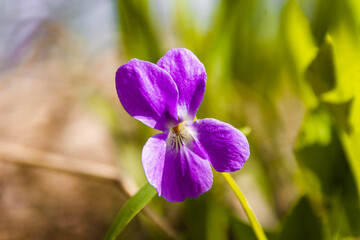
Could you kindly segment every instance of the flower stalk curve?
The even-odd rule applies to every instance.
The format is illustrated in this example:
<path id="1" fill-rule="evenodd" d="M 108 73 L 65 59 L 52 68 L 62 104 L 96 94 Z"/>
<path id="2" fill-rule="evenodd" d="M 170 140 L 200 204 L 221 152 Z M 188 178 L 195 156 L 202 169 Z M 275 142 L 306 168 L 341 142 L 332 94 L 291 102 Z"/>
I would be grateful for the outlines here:
<path id="1" fill-rule="evenodd" d="M 236 183 L 235 181 L 229 173 L 222 173 L 223 176 L 228 184 L 235 194 L 243 208 L 248 218 L 254 232 L 258 240 L 267 240 L 267 238 L 261 226 L 251 208 L 242 192 L 239 187 Z"/>

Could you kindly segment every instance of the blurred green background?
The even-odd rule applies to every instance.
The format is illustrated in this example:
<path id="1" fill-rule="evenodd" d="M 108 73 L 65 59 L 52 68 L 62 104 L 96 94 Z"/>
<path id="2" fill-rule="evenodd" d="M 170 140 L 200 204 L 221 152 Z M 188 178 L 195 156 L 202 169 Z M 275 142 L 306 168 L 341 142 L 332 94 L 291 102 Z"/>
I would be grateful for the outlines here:
<path id="1" fill-rule="evenodd" d="M 133 119 L 123 110 L 116 96 L 114 78 L 117 68 L 132 58 L 156 62 L 171 48 L 185 47 L 193 51 L 204 64 L 207 72 L 207 85 L 204 99 L 197 115 L 198 119 L 211 117 L 227 122 L 244 131 L 249 139 L 251 154 L 243 169 L 233 174 L 270 239 L 360 239 L 360 0 L 226 0 L 198 1 L 170 0 L 125 0 L 98 2 L 37 1 L 32 4 L 34 18 L 29 12 L 8 1 L 0 2 L 2 7 L 1 28 L 3 33 L 0 84 L 3 103 L 0 103 L 0 140 L 77 158 L 104 162 L 116 168 L 114 178 L 95 171 L 86 171 L 79 178 L 91 179 L 102 184 L 99 189 L 107 188 L 114 179 L 121 184 L 119 197 L 115 186 L 108 194 L 96 195 L 97 187 L 88 193 L 96 199 L 90 204 L 88 194 L 75 195 L 76 189 L 66 189 L 61 192 L 76 201 L 81 198 L 88 199 L 78 204 L 89 205 L 95 220 L 89 222 L 89 216 L 85 215 L 73 224 L 86 225 L 82 231 L 72 230 L 60 225 L 54 230 L 49 221 L 41 226 L 48 234 L 44 236 L 34 230 L 34 239 L 65 239 L 98 239 L 102 237 L 125 200 L 146 182 L 141 163 L 141 150 L 146 140 L 156 132 Z M 181 203 L 171 203 L 157 197 L 151 202 L 148 210 L 134 219 L 118 239 L 256 239 L 240 206 L 220 174 L 214 172 L 214 183 L 212 189 L 196 199 L 188 199 Z M 44 117 L 19 100 L 18 95 L 26 95 L 32 99 L 35 93 L 44 97 L 33 103 L 37 109 L 60 89 L 64 92 L 55 102 L 69 101 L 61 106 L 51 104 L 49 116 L 69 111 L 75 104 L 90 116 L 68 130 L 69 138 L 88 143 L 86 147 L 63 140 L 61 147 L 56 136 L 37 131 L 29 138 L 23 137 L 35 129 L 32 124 L 19 136 L 19 125 L 31 121 L 36 115 L 43 121 Z M 7 177 L 2 177 L 3 195 L 0 203 L 8 218 L 0 221 L 0 233 L 7 239 L 24 239 L 13 233 L 23 222 L 6 211 L 10 206 L 5 199 L 6 189 L 13 188 Z M 15 160 L 14 153 L 4 146 L 0 148 L 0 160 L 5 160 L 1 172 L 5 176 L 11 167 L 5 164 L 26 165 L 10 176 L 15 179 L 25 172 L 38 167 L 45 169 L 55 167 Z M 97 142 L 98 134 L 89 135 L 90 121 L 95 121 L 107 140 Z M 45 79 L 38 86 L 51 85 L 34 93 L 30 78 Z M 72 161 L 68 161 L 71 171 L 66 166 L 56 170 L 76 173 L 84 169 L 71 166 Z M 45 125 L 50 129 L 56 128 L 57 115 Z M 20 200 L 28 196 L 14 193 Z M 8 130 L 14 120 L 20 122 Z M 39 200 L 49 192 L 40 192 Z M 39 72 L 33 74 L 35 64 Z M 67 125 L 73 121 L 70 116 Z M 24 159 L 31 158 L 26 153 Z M 71 210 L 67 216 L 72 217 Z"/>

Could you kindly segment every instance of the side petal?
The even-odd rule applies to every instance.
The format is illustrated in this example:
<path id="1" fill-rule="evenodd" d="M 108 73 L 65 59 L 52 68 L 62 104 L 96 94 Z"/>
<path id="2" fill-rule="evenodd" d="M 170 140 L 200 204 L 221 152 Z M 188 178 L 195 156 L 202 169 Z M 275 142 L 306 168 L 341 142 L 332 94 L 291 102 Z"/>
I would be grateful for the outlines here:
<path id="1" fill-rule="evenodd" d="M 192 124 L 194 134 L 208 155 L 210 161 L 215 170 L 219 172 L 232 172 L 241 169 L 246 160 L 249 158 L 250 153 L 248 141 L 244 134 L 229 124 L 220 121 L 215 119 L 203 119 L 197 120 Z"/>
<path id="2" fill-rule="evenodd" d="M 152 63 L 136 59 L 132 59 L 126 64 L 121 66 L 116 73 L 116 88 L 119 99 L 124 108 L 131 116 L 149 126 L 156 129 L 164 131 L 178 124 L 177 109 L 178 90 L 176 84 L 168 73 L 156 65 Z"/>
<path id="3" fill-rule="evenodd" d="M 150 184 L 156 188 L 159 195 L 172 202 L 178 202 L 183 201 L 188 197 L 194 198 L 207 191 L 211 188 L 213 179 L 211 167 L 208 161 L 200 156 L 204 156 L 200 147 L 195 142 L 177 149 L 172 149 L 167 143 L 167 139 L 168 133 L 161 133 L 150 138 L 145 145 L 142 152 L 142 162 L 146 176 Z"/>
<path id="4" fill-rule="evenodd" d="M 177 85 L 179 92 L 179 98 L 178 102 L 179 106 L 179 116 L 181 120 L 193 120 L 200 105 L 204 95 L 206 83 L 206 73 L 204 65 L 198 59 L 190 50 L 182 48 L 176 49 L 171 49 L 158 61 L 157 65 L 166 70 L 170 74 Z"/>

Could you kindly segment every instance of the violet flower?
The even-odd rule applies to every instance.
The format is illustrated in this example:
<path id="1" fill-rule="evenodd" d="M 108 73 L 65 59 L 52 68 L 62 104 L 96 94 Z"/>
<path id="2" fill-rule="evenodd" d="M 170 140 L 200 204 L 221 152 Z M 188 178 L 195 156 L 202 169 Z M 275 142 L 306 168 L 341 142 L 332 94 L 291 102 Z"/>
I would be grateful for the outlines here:
<path id="1" fill-rule="evenodd" d="M 159 195 L 172 202 L 184 201 L 188 196 L 194 198 L 207 191 L 212 187 L 213 177 L 210 163 L 217 172 L 231 172 L 241 169 L 250 154 L 248 142 L 244 134 L 229 124 L 210 118 L 193 121 L 204 95 L 206 83 L 206 74 L 204 66 L 190 50 L 182 48 L 169 50 L 156 64 L 136 59 L 132 59 L 116 71 L 116 87 L 118 96 L 124 108 L 131 116 L 152 128 L 163 131 L 163 133 L 157 134 L 148 139 L 142 151 L 142 162 L 146 176 L 150 184 L 155 187 Z"/>

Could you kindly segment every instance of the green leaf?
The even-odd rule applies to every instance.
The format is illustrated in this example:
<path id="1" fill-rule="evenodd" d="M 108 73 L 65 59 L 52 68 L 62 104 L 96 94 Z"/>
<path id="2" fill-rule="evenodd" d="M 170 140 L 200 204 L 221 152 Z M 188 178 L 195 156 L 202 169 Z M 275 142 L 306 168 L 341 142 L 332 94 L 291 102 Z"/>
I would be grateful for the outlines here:
<path id="1" fill-rule="evenodd" d="M 346 174 L 348 174 L 348 168 L 345 154 L 341 146 L 340 141 L 334 131 L 335 130 L 328 129 L 329 133 L 326 133 L 328 139 L 326 143 L 319 140 L 313 142 L 309 142 L 309 145 L 303 147 L 295 152 L 300 167 L 305 171 L 309 171 L 314 174 L 319 181 L 322 193 L 328 196 L 331 195 L 338 194 L 339 190 L 343 188 Z M 313 195 L 314 191 L 313 184 L 309 182 L 309 190 Z M 322 126 L 325 129 L 331 126 Z"/>
<path id="2" fill-rule="evenodd" d="M 350 135 L 352 133 L 354 126 L 351 125 L 350 120 L 350 115 L 353 104 L 353 99 L 350 100 L 343 103 L 326 103 L 325 101 L 324 106 L 326 107 L 338 129 L 345 132 L 345 133 Z"/>
<path id="3" fill-rule="evenodd" d="M 280 32 L 284 41 L 285 46 L 291 59 L 297 73 L 302 74 L 306 69 L 310 63 L 315 57 L 318 50 L 316 44 L 312 35 L 310 24 L 305 15 L 301 9 L 296 1 L 290 0 L 285 5 L 282 11 L 281 21 Z"/>
<path id="4" fill-rule="evenodd" d="M 253 230 L 252 230 L 251 226 L 239 220 L 234 217 L 233 216 L 230 220 L 230 226 L 231 234 L 233 237 L 233 239 L 240 240 L 257 240 Z"/>
<path id="5" fill-rule="evenodd" d="M 149 203 L 152 198 L 156 195 L 156 191 L 150 184 L 146 184 L 145 186 L 140 189 L 137 193 L 126 202 L 124 206 L 120 211 L 109 229 L 104 239 L 105 240 L 111 240 L 115 239 L 132 219 L 139 213 L 142 208 L 144 208 L 147 203 Z"/>
<path id="6" fill-rule="evenodd" d="M 358 236 L 360 233 L 360 209 L 359 200 L 356 189 L 356 184 L 354 176 L 350 169 L 342 143 L 331 122 L 327 112 L 322 108 L 311 112 L 306 117 L 298 138 L 297 147 L 295 153 L 300 167 L 303 173 L 303 178 L 307 184 L 306 188 L 310 198 L 322 211 L 325 222 L 327 225 L 331 236 Z M 345 114 L 346 111 L 338 106 L 338 112 Z"/>
<path id="7" fill-rule="evenodd" d="M 240 240 L 258 240 L 258 239 L 255 235 L 253 230 L 250 225 L 246 223 L 234 216 L 230 216 L 230 229 L 231 239 Z M 273 240 L 278 238 L 277 233 L 275 232 L 271 232 L 265 231 L 267 236 L 269 240 Z"/>
<path id="8" fill-rule="evenodd" d="M 285 221 L 284 226 L 280 235 L 279 240 L 286 240 L 290 239 L 295 240 L 301 240 L 305 239 L 310 240 L 319 240 L 324 239 L 324 235 L 322 231 L 322 226 L 321 219 L 317 216 L 315 214 L 310 204 L 310 203 L 306 197 L 302 197 L 295 206 L 290 214 Z"/>
<path id="9" fill-rule="evenodd" d="M 306 146 L 311 146 L 317 144 L 324 146 L 328 144 L 331 140 L 331 120 L 328 113 L 324 110 L 320 108 L 308 112 L 306 115 L 297 139 L 295 150 L 303 149 Z"/>
<path id="10" fill-rule="evenodd" d="M 356 182 L 357 186 L 357 191 L 360 198 L 360 147 L 360 102 L 358 96 L 356 98 L 352 99 L 346 103 L 337 105 L 333 104 L 330 109 L 337 123 L 341 129 L 340 134 L 341 138 L 347 157 L 350 166 Z M 347 113 L 349 117 L 344 117 Z"/>
<path id="11" fill-rule="evenodd" d="M 317 96 L 320 97 L 324 93 L 331 90 L 335 87 L 336 76 L 334 63 L 333 60 L 333 47 L 331 39 L 328 35 L 325 41 L 321 47 L 316 57 L 312 63 L 311 63 L 306 72 L 306 79 L 309 83 Z"/>

